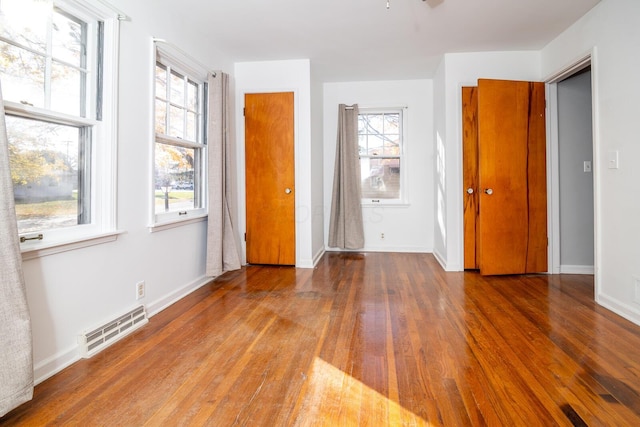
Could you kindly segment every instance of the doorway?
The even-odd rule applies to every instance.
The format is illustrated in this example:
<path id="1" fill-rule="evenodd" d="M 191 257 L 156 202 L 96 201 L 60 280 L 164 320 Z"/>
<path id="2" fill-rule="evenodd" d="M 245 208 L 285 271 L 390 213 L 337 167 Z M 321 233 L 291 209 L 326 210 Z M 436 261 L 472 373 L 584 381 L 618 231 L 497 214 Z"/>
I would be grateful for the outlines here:
<path id="1" fill-rule="evenodd" d="M 558 155 L 559 171 L 560 273 L 579 274 L 594 274 L 594 216 L 593 151 L 592 116 L 591 69 L 589 67 L 557 83 L 558 101 Z"/>
<path id="2" fill-rule="evenodd" d="M 597 295 L 599 281 L 597 275 L 598 254 L 597 219 L 598 194 L 596 185 L 599 165 L 596 139 L 597 117 L 594 110 L 596 93 L 592 91 L 594 71 L 590 53 L 569 67 L 550 77 L 547 81 L 549 104 L 549 142 L 550 163 L 549 168 L 551 233 L 550 272 L 554 274 L 566 273 L 571 274 L 593 274 L 595 291 Z"/>

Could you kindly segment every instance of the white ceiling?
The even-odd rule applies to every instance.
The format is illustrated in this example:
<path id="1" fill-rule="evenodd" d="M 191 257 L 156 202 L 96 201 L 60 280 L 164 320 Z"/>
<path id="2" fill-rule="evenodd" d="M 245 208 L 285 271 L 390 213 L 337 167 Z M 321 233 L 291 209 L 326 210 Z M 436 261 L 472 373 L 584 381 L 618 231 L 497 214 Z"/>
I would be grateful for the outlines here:
<path id="1" fill-rule="evenodd" d="M 182 0 L 161 2 L 172 10 L 164 10 L 183 22 L 193 24 L 203 38 L 225 52 L 233 62 L 310 58 L 313 72 L 323 81 L 373 80 L 431 78 L 443 52 L 539 50 L 593 7 L 601 0 L 389 0 L 391 7 L 387 8 L 385 0 Z"/>

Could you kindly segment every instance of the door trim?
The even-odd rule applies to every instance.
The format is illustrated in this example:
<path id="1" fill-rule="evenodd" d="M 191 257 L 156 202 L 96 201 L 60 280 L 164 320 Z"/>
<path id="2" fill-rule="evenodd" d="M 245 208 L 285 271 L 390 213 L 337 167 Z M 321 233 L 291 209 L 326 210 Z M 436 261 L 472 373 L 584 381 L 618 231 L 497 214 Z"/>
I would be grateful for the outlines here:
<path id="1" fill-rule="evenodd" d="M 268 87 L 259 87 L 247 86 L 238 89 L 235 100 L 236 123 L 233 128 L 236 132 L 236 140 L 235 154 L 239 168 L 237 176 L 237 180 L 238 224 L 238 232 L 241 237 L 241 249 L 240 247 L 242 265 L 246 265 L 246 242 L 242 236 L 247 232 L 246 213 L 246 195 L 245 191 L 246 177 L 245 148 L 246 150 L 244 119 L 244 100 L 245 94 L 258 93 L 293 92 L 294 96 L 294 167 L 295 171 L 294 178 L 295 181 L 294 186 L 299 191 L 294 192 L 296 211 L 296 216 L 298 212 L 300 187 L 299 150 L 299 131 L 298 127 L 299 109 L 299 100 L 300 94 L 298 89 L 286 86 Z M 312 268 L 312 266 L 304 265 L 300 265 L 300 245 L 299 241 L 300 235 L 299 222 L 295 221 L 295 249 L 296 267 Z"/>
<path id="2" fill-rule="evenodd" d="M 560 274 L 560 231 L 559 210 L 560 206 L 559 193 L 559 163 L 558 159 L 559 137 L 557 86 L 558 82 L 576 73 L 591 65 L 592 113 L 593 179 L 594 193 L 594 300 L 599 300 L 601 278 L 599 268 L 601 264 L 601 254 L 599 243 L 601 235 L 600 216 L 601 205 L 600 188 L 600 168 L 603 163 L 601 158 L 599 138 L 599 110 L 597 49 L 595 47 L 570 64 L 554 73 L 545 79 L 548 103 L 547 108 L 547 154 L 549 160 L 547 166 L 548 200 L 549 248 L 549 273 L 554 274 Z"/>

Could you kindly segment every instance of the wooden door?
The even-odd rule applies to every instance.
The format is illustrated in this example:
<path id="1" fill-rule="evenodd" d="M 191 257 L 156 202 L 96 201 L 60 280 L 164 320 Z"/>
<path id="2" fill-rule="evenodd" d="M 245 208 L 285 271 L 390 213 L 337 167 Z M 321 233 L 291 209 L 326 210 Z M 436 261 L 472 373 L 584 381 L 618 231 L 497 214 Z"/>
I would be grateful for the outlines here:
<path id="1" fill-rule="evenodd" d="M 479 223 L 480 274 L 520 274 L 547 271 L 547 224 L 545 106 L 544 83 L 491 80 L 478 80 L 478 122 L 480 206 Z"/>
<path id="2" fill-rule="evenodd" d="M 246 247 L 247 263 L 255 264 L 295 265 L 295 230 L 294 161 L 294 94 L 290 92 L 278 93 L 245 94 L 245 156 L 246 178 Z"/>
<path id="3" fill-rule="evenodd" d="M 478 241 L 479 205 L 478 181 L 479 177 L 478 162 L 478 128 L 477 113 L 478 109 L 477 98 L 477 87 L 462 87 L 462 98 L 463 146 L 463 172 L 464 224 L 464 269 L 479 269 Z"/>

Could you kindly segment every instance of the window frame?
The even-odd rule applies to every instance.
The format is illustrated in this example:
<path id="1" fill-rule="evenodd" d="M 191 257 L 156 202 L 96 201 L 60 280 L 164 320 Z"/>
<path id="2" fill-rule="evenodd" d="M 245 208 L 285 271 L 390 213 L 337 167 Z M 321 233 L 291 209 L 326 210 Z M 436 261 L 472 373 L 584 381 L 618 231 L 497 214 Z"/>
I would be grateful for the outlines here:
<path id="1" fill-rule="evenodd" d="M 119 14 L 110 8 L 93 0 L 53 0 L 53 9 L 64 16 L 86 24 L 85 63 L 86 71 L 80 97 L 81 111 L 84 105 L 84 114 L 72 115 L 15 101 L 4 100 L 5 115 L 75 127 L 89 134 L 90 158 L 87 162 L 89 169 L 90 199 L 87 203 L 91 211 L 90 223 L 25 233 L 19 236 L 26 239 L 21 244 L 23 260 L 107 242 L 115 240 L 120 232 L 116 230 L 116 181 L 117 89 Z M 46 60 L 50 65 L 54 60 L 48 47 Z M 17 47 L 24 47 L 3 37 L 3 41 Z M 43 240 L 32 239 L 40 234 L 44 236 Z M 45 103 L 50 102 L 50 98 L 45 98 Z"/>
<path id="2" fill-rule="evenodd" d="M 357 115 L 376 114 L 399 114 L 399 123 L 400 151 L 397 156 L 381 156 L 365 155 L 364 157 L 373 159 L 390 158 L 398 158 L 400 166 L 399 183 L 400 181 L 400 190 L 398 198 L 379 198 L 361 197 L 361 204 L 363 207 L 384 206 L 405 206 L 409 204 L 408 198 L 407 179 L 406 181 L 407 171 L 407 120 L 406 107 L 395 107 L 390 106 L 386 107 L 360 107 Z M 359 162 L 364 155 L 359 154 Z"/>
<path id="3" fill-rule="evenodd" d="M 149 230 L 153 232 L 184 225 L 205 220 L 208 215 L 207 188 L 207 143 L 208 97 L 207 70 L 188 57 L 180 50 L 161 40 L 153 40 L 154 53 L 152 68 L 152 120 L 151 131 L 152 135 L 150 165 L 151 172 L 150 199 L 150 221 Z M 157 144 L 164 144 L 169 146 L 186 148 L 194 150 L 194 207 L 190 209 L 164 212 L 156 212 L 156 173 L 155 160 Z M 168 78 L 166 84 L 166 92 L 162 98 L 167 106 L 173 105 L 170 92 L 170 77 L 174 71 L 182 76 L 185 82 L 185 89 L 188 83 L 197 83 L 197 103 L 196 136 L 195 141 L 171 136 L 165 122 L 165 133 L 156 132 L 156 103 L 158 99 L 156 92 L 156 70 L 159 64 L 166 69 Z M 186 112 L 190 110 L 185 99 L 184 105 L 179 107 Z M 185 135 L 187 122 L 186 117 L 183 121 L 183 136 Z M 168 108 L 165 116 L 170 117 Z M 185 98 L 189 95 L 185 91 Z"/>

